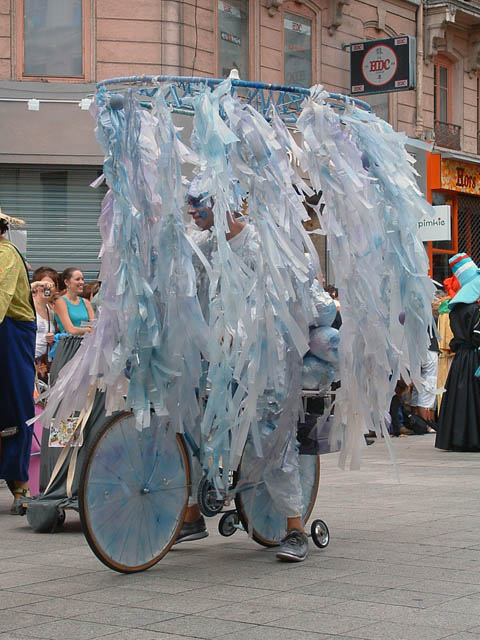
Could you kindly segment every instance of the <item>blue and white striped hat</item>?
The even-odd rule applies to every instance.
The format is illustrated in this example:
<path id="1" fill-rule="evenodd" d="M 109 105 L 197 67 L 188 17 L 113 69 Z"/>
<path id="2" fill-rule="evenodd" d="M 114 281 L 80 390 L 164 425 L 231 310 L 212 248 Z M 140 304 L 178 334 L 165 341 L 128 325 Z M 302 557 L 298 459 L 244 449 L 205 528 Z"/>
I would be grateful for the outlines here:
<path id="1" fill-rule="evenodd" d="M 450 310 L 455 305 L 459 303 L 472 303 L 476 301 L 480 298 L 480 270 L 472 259 L 465 253 L 459 253 L 452 257 L 449 261 L 453 274 L 457 277 L 461 287 L 449 304 Z"/>

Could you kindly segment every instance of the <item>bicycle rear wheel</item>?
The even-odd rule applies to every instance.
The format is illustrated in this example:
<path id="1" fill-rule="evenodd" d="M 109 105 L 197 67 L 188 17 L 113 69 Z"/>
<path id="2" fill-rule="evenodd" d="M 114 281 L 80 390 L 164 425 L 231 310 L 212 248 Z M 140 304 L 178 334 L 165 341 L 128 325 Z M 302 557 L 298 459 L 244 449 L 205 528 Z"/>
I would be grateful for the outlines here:
<path id="1" fill-rule="evenodd" d="M 175 540 L 182 523 L 188 500 L 190 480 L 189 464 L 182 439 L 161 423 L 157 416 L 153 415 L 150 427 L 141 431 L 137 430 L 133 413 L 123 413 L 107 420 L 87 453 L 81 475 L 79 489 L 79 511 L 84 533 L 93 552 L 109 568 L 126 574 L 145 570 L 157 563 L 167 552 Z"/>
<path id="2" fill-rule="evenodd" d="M 242 525 L 251 535 L 254 541 L 263 546 L 270 547 L 277 546 L 285 535 L 287 526 L 287 519 L 284 513 L 278 510 L 271 498 L 265 483 L 261 481 L 250 487 L 241 488 L 235 496 L 235 504 Z M 319 456 L 311 455 L 300 455 L 299 460 L 304 509 L 302 516 L 304 524 L 308 521 L 314 506 L 318 489 L 320 473 L 320 463 Z M 248 482 L 248 473 L 250 458 L 253 454 L 253 448 L 247 443 L 238 472 L 238 482 L 242 480 Z"/>

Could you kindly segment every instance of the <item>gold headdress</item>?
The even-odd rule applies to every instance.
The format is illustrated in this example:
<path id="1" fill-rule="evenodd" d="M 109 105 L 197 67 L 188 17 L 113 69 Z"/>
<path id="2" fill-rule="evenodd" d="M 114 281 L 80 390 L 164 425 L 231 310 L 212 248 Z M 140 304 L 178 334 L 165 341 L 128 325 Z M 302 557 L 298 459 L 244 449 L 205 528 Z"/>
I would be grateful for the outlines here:
<path id="1" fill-rule="evenodd" d="M 8 215 L 2 212 L 1 207 L 0 208 L 0 219 L 6 220 L 5 221 L 9 224 L 15 226 L 23 226 L 27 223 L 25 221 Z"/>

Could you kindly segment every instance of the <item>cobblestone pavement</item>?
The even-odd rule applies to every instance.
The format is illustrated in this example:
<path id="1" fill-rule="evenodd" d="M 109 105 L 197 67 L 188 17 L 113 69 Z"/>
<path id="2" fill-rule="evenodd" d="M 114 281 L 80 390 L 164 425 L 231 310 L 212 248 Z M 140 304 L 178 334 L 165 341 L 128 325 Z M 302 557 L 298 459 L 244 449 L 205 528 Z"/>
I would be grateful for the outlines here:
<path id="1" fill-rule="evenodd" d="M 396 480 L 383 439 L 365 450 L 361 471 L 345 472 L 337 468 L 337 454 L 323 456 L 320 490 L 313 516 L 325 519 L 333 536 L 327 550 L 311 547 L 308 561 L 294 566 L 277 562 L 273 551 L 259 547 L 242 533 L 224 539 L 216 533 L 216 519 L 209 520 L 210 538 L 178 546 L 150 571 L 129 576 L 117 574 L 102 566 L 86 545 L 76 513 L 68 512 L 64 530 L 55 534 L 34 534 L 25 518 L 9 516 L 10 493 L 0 488 L 0 639 L 32 638 L 79 640 L 104 637 L 110 640 L 179 640 L 184 637 L 247 640 L 339 640 L 348 638 L 388 640 L 480 639 L 480 454 L 441 452 L 433 448 L 434 436 L 426 435 L 394 441 L 401 483 Z"/>

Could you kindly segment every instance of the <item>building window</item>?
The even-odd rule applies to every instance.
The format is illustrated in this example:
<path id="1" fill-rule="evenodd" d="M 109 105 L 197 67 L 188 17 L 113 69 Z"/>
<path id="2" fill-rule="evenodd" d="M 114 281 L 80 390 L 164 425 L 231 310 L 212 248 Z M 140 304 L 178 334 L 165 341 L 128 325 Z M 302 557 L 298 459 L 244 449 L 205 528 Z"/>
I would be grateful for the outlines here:
<path id="1" fill-rule="evenodd" d="M 386 122 L 390 122 L 390 110 L 389 95 L 391 94 L 385 93 L 379 93 L 365 96 L 364 98 L 370 105 L 373 112 L 380 118 L 386 121 Z"/>
<path id="2" fill-rule="evenodd" d="M 477 76 L 476 82 L 477 86 L 476 97 L 476 112 L 477 128 L 476 126 L 477 132 L 477 155 L 480 155 L 480 77 Z"/>
<path id="3" fill-rule="evenodd" d="M 446 123 L 449 122 L 450 112 L 449 106 L 450 78 L 450 70 L 448 65 L 441 62 L 434 65 L 434 120 Z"/>
<path id="4" fill-rule="evenodd" d="M 438 56 L 434 65 L 434 117 L 435 141 L 437 146 L 451 149 L 460 150 L 461 146 L 461 126 L 453 123 L 452 118 L 451 99 L 452 101 L 452 67 L 449 60 Z"/>
<path id="5" fill-rule="evenodd" d="M 221 77 L 227 77 L 232 69 L 238 69 L 240 79 L 249 79 L 249 0 L 218 0 L 218 59 L 219 73 Z"/>
<path id="6" fill-rule="evenodd" d="M 89 59 L 85 47 L 86 37 L 85 30 L 89 9 L 87 0 L 19 0 L 19 67 L 19 78 L 34 78 L 39 77 L 72 79 L 73 80 L 87 80 Z"/>
<path id="7" fill-rule="evenodd" d="M 312 32 L 313 22 L 310 18 L 287 12 L 284 12 L 284 80 L 287 85 L 292 85 L 306 87 L 312 86 Z"/>

